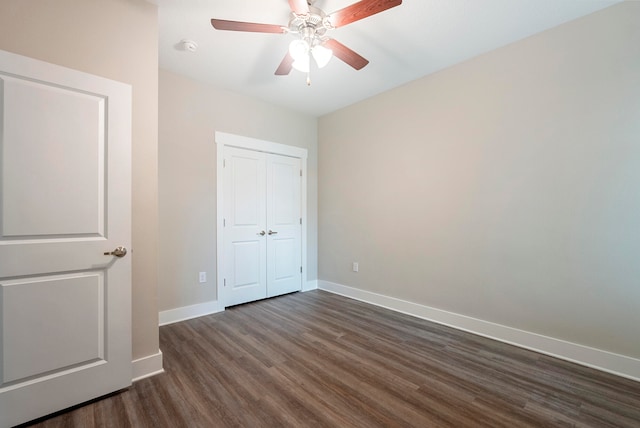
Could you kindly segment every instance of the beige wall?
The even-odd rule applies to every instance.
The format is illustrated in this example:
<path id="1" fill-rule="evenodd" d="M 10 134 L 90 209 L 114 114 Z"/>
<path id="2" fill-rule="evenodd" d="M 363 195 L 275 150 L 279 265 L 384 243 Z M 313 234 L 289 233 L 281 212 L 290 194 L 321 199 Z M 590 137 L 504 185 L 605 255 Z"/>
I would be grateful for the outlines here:
<path id="1" fill-rule="evenodd" d="M 626 2 L 497 50 L 320 118 L 319 125 L 319 279 L 330 281 L 637 358 L 640 357 L 640 281 L 640 2 Z M 359 261 L 360 273 L 351 272 L 351 262 Z"/>
<path id="2" fill-rule="evenodd" d="M 216 155 L 215 132 L 220 131 L 308 149 L 308 261 L 307 280 L 316 280 L 317 273 L 317 119 L 195 81 L 160 69 L 159 156 L 161 250 L 160 257 L 159 307 L 161 311 L 216 300 Z M 208 281 L 205 285 L 198 282 L 199 271 L 206 271 Z"/>
<path id="3" fill-rule="evenodd" d="M 157 277 L 157 238 L 158 232 L 157 197 L 157 88 L 158 63 L 157 52 L 158 28 L 156 6 L 141 0 L 1 0 L 0 5 L 0 49 L 20 54 L 130 84 L 133 88 L 132 160 L 133 164 L 133 269 L 133 359 L 154 354 L 158 352 Z"/>

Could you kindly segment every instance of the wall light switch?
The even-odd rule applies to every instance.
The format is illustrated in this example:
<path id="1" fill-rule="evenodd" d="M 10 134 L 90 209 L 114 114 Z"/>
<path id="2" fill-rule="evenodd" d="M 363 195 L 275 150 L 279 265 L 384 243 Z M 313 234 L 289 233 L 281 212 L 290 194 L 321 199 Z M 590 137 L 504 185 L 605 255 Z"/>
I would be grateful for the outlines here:
<path id="1" fill-rule="evenodd" d="M 199 282 L 202 283 L 206 283 L 207 279 L 206 274 L 206 272 L 199 272 Z"/>
<path id="2" fill-rule="evenodd" d="M 358 262 L 353 262 L 353 264 L 352 268 L 353 272 L 358 272 L 359 270 L 359 266 Z"/>

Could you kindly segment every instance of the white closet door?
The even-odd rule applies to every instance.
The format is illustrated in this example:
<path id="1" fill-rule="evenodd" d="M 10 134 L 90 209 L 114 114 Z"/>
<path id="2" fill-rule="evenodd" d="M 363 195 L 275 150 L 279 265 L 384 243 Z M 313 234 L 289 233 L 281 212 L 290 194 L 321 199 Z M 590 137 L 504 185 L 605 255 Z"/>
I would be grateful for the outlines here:
<path id="1" fill-rule="evenodd" d="M 267 269 L 266 236 L 266 155 L 263 153 L 229 147 L 225 147 L 224 167 L 225 172 L 224 219 L 224 252 L 223 263 L 225 287 L 224 306 L 229 306 L 265 298 L 267 297 L 267 288 L 266 273 Z"/>
<path id="2" fill-rule="evenodd" d="M 131 88 L 126 85 L 9 53 L 0 51 L 0 427 L 12 426 L 71 406 L 131 385 L 131 256 L 118 257 L 106 254 L 121 246 L 131 248 L 130 152 L 131 120 Z"/>
<path id="3" fill-rule="evenodd" d="M 224 305 L 229 306 L 302 290 L 301 204 L 301 192 L 300 159 L 231 147 L 224 147 L 224 184 L 223 257 Z"/>
<path id="4" fill-rule="evenodd" d="M 270 297 L 301 290 L 302 283 L 301 242 L 301 178 L 300 159 L 275 155 L 268 155 L 267 160 L 267 271 L 267 295 Z"/>

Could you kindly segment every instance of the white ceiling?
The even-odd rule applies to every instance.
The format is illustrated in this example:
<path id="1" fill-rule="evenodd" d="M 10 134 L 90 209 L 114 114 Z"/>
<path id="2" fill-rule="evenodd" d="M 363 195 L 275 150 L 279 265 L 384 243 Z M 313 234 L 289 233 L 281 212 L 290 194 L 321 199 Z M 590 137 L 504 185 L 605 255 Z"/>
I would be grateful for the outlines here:
<path id="1" fill-rule="evenodd" d="M 293 35 L 237 32 L 214 30 L 210 23 L 211 18 L 282 25 L 287 26 L 290 10 L 287 0 L 150 0 L 159 5 L 159 57 L 160 67 L 216 86 L 315 116 L 320 116 L 489 51 L 614 4 L 621 0 L 404 0 L 402 5 L 332 31 L 331 36 L 368 59 L 371 63 L 358 72 L 334 57 L 326 68 L 312 71 L 310 88 L 306 84 L 306 74 L 293 70 L 289 76 L 275 76 L 274 72 L 286 53 Z M 315 0 L 314 5 L 329 13 L 350 5 L 357 0 Z M 181 39 L 193 39 L 199 46 L 195 53 L 179 49 Z"/>

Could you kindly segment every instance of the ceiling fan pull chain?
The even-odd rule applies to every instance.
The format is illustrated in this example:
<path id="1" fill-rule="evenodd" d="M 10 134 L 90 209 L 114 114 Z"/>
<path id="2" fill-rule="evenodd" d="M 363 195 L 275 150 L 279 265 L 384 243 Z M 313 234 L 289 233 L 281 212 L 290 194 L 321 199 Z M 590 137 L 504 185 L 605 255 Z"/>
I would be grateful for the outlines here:
<path id="1" fill-rule="evenodd" d="M 307 77 L 306 81 L 308 86 L 312 85 L 311 84 L 310 73 L 310 69 L 307 73 Z"/>

